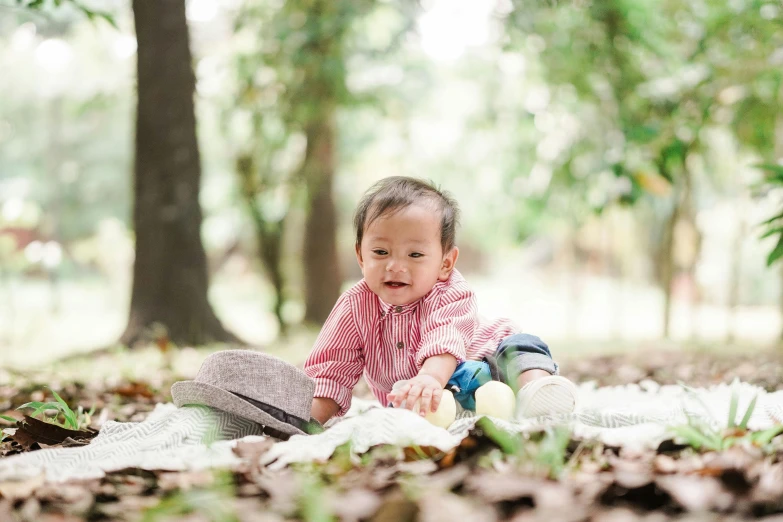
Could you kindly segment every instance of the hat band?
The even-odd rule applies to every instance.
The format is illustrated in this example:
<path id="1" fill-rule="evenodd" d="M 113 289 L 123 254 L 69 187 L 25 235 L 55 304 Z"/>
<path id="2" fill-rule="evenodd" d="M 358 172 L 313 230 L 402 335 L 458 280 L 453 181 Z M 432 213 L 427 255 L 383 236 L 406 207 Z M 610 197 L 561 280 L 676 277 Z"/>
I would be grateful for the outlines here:
<path id="1" fill-rule="evenodd" d="M 233 395 L 249 403 L 268 414 L 277 420 L 295 427 L 302 431 L 307 432 L 306 428 L 308 423 L 306 420 L 297 417 L 288 413 L 283 410 L 271 405 L 248 397 L 234 392 L 229 392 Z"/>

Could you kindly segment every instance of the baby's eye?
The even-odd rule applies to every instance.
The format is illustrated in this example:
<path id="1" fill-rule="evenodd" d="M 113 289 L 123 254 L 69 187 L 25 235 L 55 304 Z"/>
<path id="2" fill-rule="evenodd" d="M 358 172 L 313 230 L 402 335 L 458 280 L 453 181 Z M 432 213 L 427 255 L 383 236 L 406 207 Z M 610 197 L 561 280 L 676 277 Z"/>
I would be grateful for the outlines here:
<path id="1" fill-rule="evenodd" d="M 418 258 L 423 257 L 423 254 L 415 252 L 409 255 L 414 258 Z"/>
<path id="2" fill-rule="evenodd" d="M 372 250 L 372 252 L 377 255 L 385 255 L 388 253 L 384 250 L 380 249 L 379 249 Z"/>

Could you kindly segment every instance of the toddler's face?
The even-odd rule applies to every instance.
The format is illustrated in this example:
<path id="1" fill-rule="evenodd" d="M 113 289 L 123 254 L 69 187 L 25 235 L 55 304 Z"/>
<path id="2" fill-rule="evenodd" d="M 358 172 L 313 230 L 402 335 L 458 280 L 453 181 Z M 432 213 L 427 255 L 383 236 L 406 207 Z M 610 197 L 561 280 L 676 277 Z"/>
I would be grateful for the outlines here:
<path id="1" fill-rule="evenodd" d="M 425 204 L 415 204 L 403 209 L 380 217 L 365 228 L 361 246 L 355 251 L 367 285 L 385 302 L 394 305 L 404 305 L 416 301 L 428 293 L 439 280 L 446 281 L 456 262 L 458 251 L 456 247 L 444 254 L 441 246 L 440 213 Z"/>

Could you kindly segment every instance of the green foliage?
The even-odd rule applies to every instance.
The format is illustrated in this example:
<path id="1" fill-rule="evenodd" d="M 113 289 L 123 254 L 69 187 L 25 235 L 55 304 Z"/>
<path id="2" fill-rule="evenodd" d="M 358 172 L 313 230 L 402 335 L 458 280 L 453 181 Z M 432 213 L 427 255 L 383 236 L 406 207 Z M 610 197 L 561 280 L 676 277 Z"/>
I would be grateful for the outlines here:
<path id="1" fill-rule="evenodd" d="M 322 481 L 318 475 L 314 473 L 309 473 L 304 476 L 304 482 L 299 500 L 299 507 L 302 520 L 306 522 L 331 522 L 336 519 L 329 510 L 329 505 L 327 497 L 327 492 Z"/>
<path id="2" fill-rule="evenodd" d="M 0 414 L 0 418 L 7 421 L 14 423 L 15 423 L 18 421 L 14 418 L 9 416 L 1 415 Z"/>
<path id="3" fill-rule="evenodd" d="M 49 10 L 58 8 L 64 5 L 71 5 L 92 21 L 99 19 L 103 19 L 116 29 L 118 29 L 117 23 L 112 15 L 106 12 L 101 11 L 97 11 L 89 7 L 79 0 L 16 0 L 17 5 L 31 9 L 44 10 Z"/>
<path id="4" fill-rule="evenodd" d="M 763 16 L 763 10 L 772 6 L 758 0 L 736 5 L 715 1 L 697 4 L 675 0 L 630 2 L 626 0 L 608 0 L 585 4 L 532 2 L 521 4 L 507 17 L 508 49 L 520 50 L 530 46 L 531 33 L 543 41 L 535 46 L 544 77 L 551 89 L 564 86 L 576 95 L 567 104 L 554 97 L 551 112 L 564 108 L 577 115 L 584 126 L 601 131 L 583 133 L 566 152 L 554 160 L 556 177 L 552 181 L 552 191 L 573 190 L 587 197 L 587 204 L 600 207 L 618 202 L 633 203 L 645 196 L 665 196 L 636 181 L 639 173 L 654 164 L 658 175 L 674 181 L 687 169 L 685 158 L 704 149 L 701 132 L 712 125 L 730 128 L 740 144 L 767 157 L 775 143 L 774 128 L 780 114 L 781 70 L 771 65 L 768 58 L 781 44 L 779 21 L 775 16 Z M 632 181 L 621 191 L 611 191 L 602 199 L 588 197 L 605 170 Z M 578 179 L 569 173 L 573 165 L 581 166 Z"/>
<path id="5" fill-rule="evenodd" d="M 688 424 L 670 427 L 669 431 L 674 435 L 684 440 L 686 444 L 697 450 L 716 451 L 722 451 L 736 445 L 744 445 L 749 444 L 767 450 L 772 440 L 783 432 L 783 423 L 761 431 L 752 431 L 748 429 L 748 423 L 756 406 L 757 396 L 753 397 L 740 421 L 737 421 L 739 394 L 737 390 L 733 388 L 732 392 L 726 428 L 722 429 L 715 428 L 708 422 L 688 414 Z M 708 411 L 706 407 L 695 392 L 686 386 L 687 391 L 703 405 L 704 411 Z"/>
<path id="6" fill-rule="evenodd" d="M 483 417 L 476 423 L 476 427 L 482 430 L 485 435 L 498 445 L 503 454 L 518 466 L 531 468 L 532 472 L 553 479 L 559 478 L 567 466 L 568 456 L 568 447 L 571 440 L 571 432 L 568 428 L 559 426 L 548 429 L 536 434 L 532 434 L 527 438 L 520 434 L 511 434 L 499 428 L 487 417 Z"/>
<path id="7" fill-rule="evenodd" d="M 145 510 L 142 517 L 142 522 L 155 522 L 169 520 L 175 517 L 196 513 L 210 521 L 231 522 L 237 522 L 239 519 L 234 511 L 233 502 L 235 495 L 235 488 L 232 473 L 223 471 L 214 473 L 215 479 L 213 485 L 208 488 L 201 488 L 184 491 L 179 491 L 163 499 L 156 505 Z"/>
<path id="8" fill-rule="evenodd" d="M 29 416 L 36 417 L 46 411 L 55 411 L 64 418 L 64 422 L 60 424 L 55 416 L 52 422 L 72 430 L 80 430 L 85 427 L 89 426 L 93 414 L 95 410 L 95 406 L 92 407 L 89 412 L 84 412 L 80 405 L 76 411 L 72 410 L 62 398 L 53 389 L 49 388 L 57 402 L 49 402 L 45 403 L 37 401 L 29 402 L 17 408 L 19 410 L 28 408 L 34 410 Z"/>
<path id="9" fill-rule="evenodd" d="M 777 236 L 778 238 L 776 245 L 767 257 L 767 266 L 770 266 L 783 257 L 783 211 L 760 224 L 766 228 L 761 238 L 773 236 Z M 783 166 L 778 165 L 763 164 L 756 166 L 766 172 L 765 184 L 768 189 L 779 189 L 783 187 Z"/>

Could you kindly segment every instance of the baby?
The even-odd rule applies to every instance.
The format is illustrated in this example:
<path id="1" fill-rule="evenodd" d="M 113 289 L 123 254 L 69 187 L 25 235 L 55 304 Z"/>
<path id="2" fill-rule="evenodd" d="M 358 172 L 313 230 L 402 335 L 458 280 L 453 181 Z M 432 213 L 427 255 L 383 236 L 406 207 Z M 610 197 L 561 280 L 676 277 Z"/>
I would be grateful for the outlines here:
<path id="1" fill-rule="evenodd" d="M 513 323 L 506 319 L 487 321 L 479 318 L 475 296 L 456 267 L 459 251 L 454 243 L 459 211 L 456 203 L 449 194 L 423 181 L 406 177 L 388 177 L 370 188 L 359 203 L 354 220 L 356 232 L 355 253 L 364 278 L 338 298 L 305 363 L 304 371 L 316 382 L 311 416 L 322 424 L 335 415 L 345 415 L 351 403 L 352 390 L 363 373 L 376 398 L 384 404 L 411 409 L 420 401 L 420 415 L 437 410 L 445 387 L 450 384 L 462 406 L 473 404 L 472 393 L 477 386 L 475 377 L 485 368 L 492 368 L 491 377 L 517 388 L 517 415 L 524 417 L 572 412 L 576 403 L 576 387 L 560 375 L 546 344 L 534 336 L 520 333 Z M 403 384 L 393 387 L 397 381 L 408 381 Z"/>

